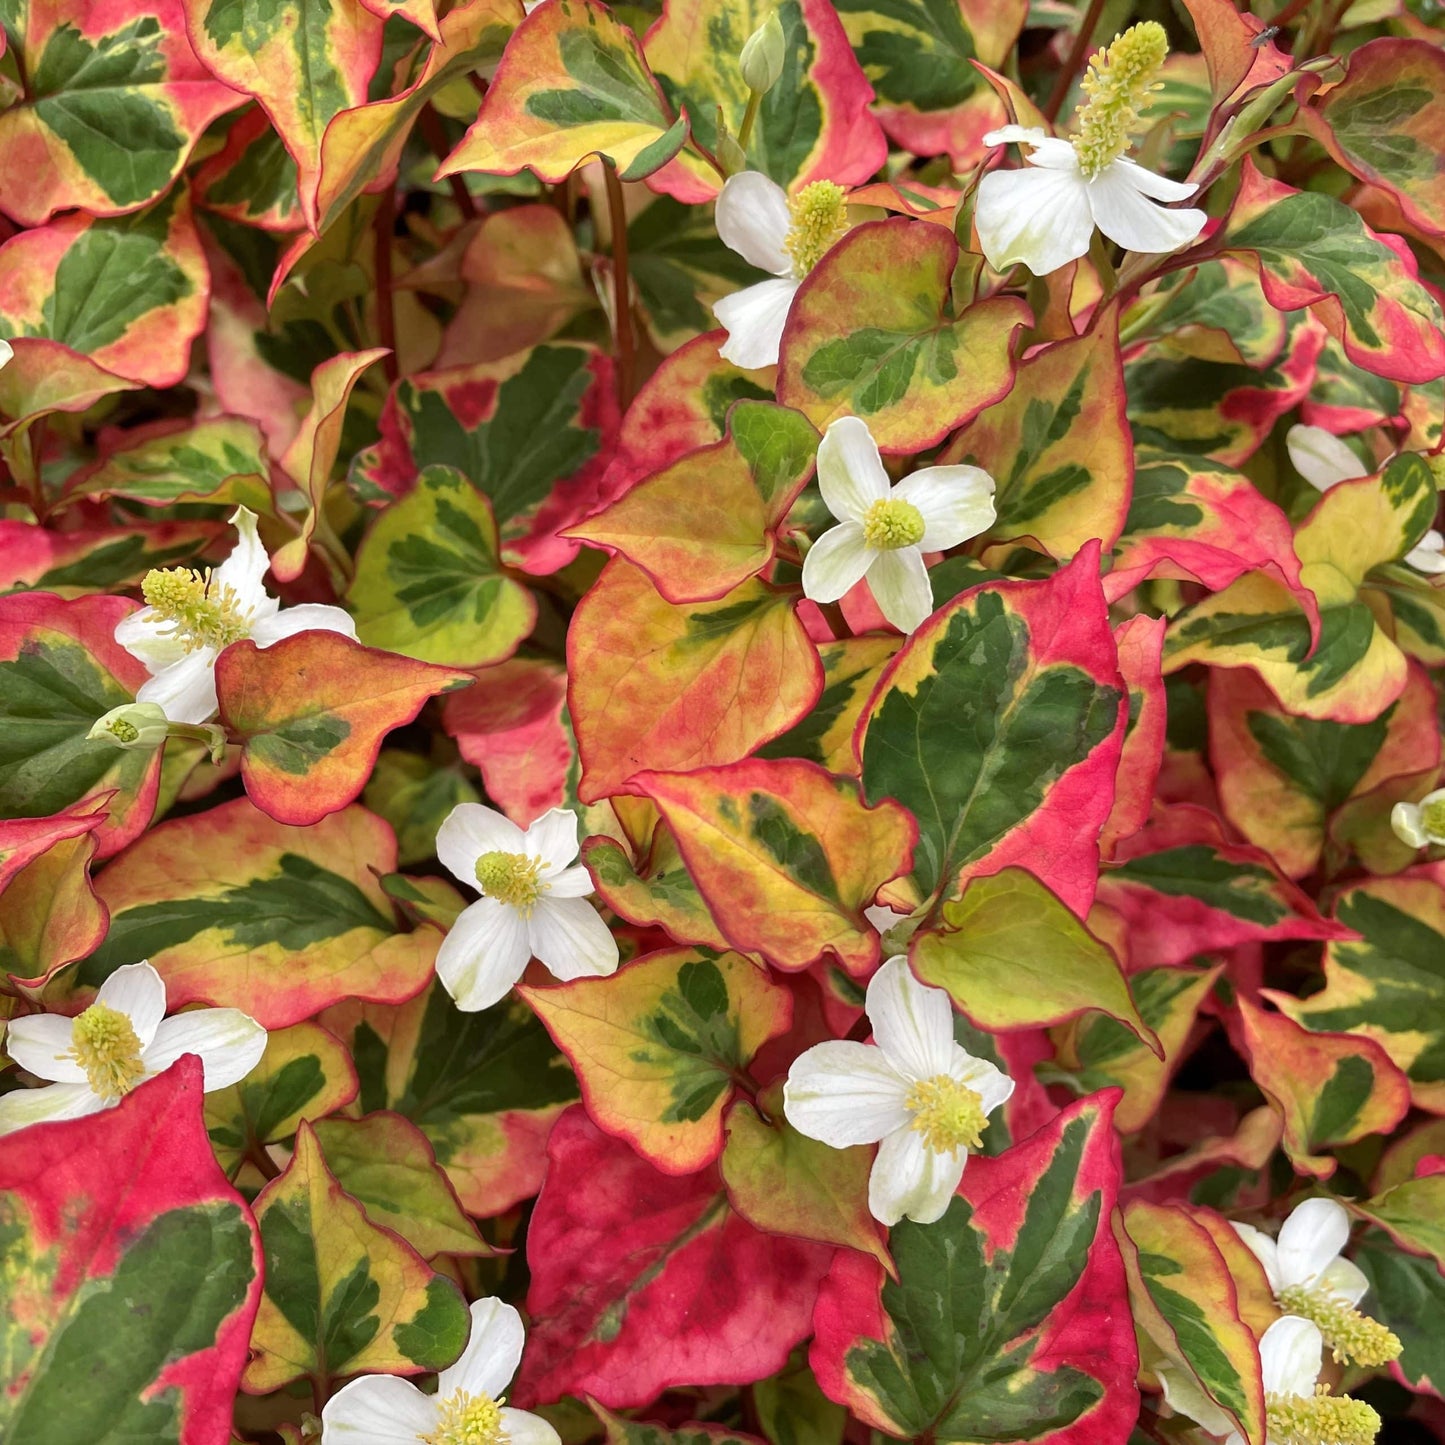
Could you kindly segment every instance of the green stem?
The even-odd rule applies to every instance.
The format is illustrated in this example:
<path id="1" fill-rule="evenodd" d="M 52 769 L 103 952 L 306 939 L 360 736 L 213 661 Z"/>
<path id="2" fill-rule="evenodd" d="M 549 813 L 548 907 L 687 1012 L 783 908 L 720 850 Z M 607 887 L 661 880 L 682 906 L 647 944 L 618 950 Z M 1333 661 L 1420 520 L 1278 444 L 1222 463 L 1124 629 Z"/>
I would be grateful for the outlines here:
<path id="1" fill-rule="evenodd" d="M 763 92 L 751 89 L 749 98 L 737 137 L 739 147 L 745 151 L 747 147 L 760 107 Z"/>

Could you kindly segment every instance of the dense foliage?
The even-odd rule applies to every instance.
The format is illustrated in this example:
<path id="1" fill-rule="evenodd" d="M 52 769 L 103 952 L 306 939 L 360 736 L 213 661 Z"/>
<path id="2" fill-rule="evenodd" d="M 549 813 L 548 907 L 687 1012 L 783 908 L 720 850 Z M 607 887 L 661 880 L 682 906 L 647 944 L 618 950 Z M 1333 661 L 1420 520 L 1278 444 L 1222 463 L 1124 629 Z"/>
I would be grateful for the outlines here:
<path id="1" fill-rule="evenodd" d="M 0 1437 L 9 1445 L 758 1445 L 983 1442 L 1369 1445 L 1445 1439 L 1445 543 L 1435 527 L 1445 466 L 1445 34 L 1426 0 L 993 0 L 90 0 L 0 0 L 0 1330 Z"/>

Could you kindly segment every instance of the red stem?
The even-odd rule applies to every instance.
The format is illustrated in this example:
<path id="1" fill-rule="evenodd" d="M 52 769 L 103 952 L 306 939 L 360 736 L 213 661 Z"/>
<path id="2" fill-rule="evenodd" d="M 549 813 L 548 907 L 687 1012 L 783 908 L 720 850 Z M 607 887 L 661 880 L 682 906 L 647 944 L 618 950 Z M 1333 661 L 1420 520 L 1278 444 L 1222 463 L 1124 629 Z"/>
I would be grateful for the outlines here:
<path id="1" fill-rule="evenodd" d="M 1090 0 L 1089 7 L 1074 40 L 1068 59 L 1056 78 L 1054 85 L 1043 108 L 1043 114 L 1050 123 L 1054 123 L 1084 59 L 1103 8 L 1104 0 Z"/>
<path id="2" fill-rule="evenodd" d="M 387 187 L 382 193 L 374 221 L 375 255 L 375 273 L 379 342 L 388 349 L 382 363 L 388 383 L 395 383 L 400 375 L 396 351 L 396 329 L 393 290 L 392 262 L 395 216 L 395 195 L 392 187 Z"/>
<path id="3" fill-rule="evenodd" d="M 417 126 L 423 138 L 439 162 L 445 160 L 450 151 L 442 121 L 432 105 L 429 103 L 422 108 Z M 452 173 L 447 178 L 456 204 L 465 221 L 475 219 L 479 213 L 475 199 L 467 188 L 464 177 L 458 173 Z"/>
<path id="4" fill-rule="evenodd" d="M 630 278 L 628 268 L 627 220 L 621 183 L 615 167 L 609 163 L 603 164 L 611 230 L 614 322 L 617 360 L 617 388 L 620 407 L 625 412 L 634 395 L 635 343 L 631 311 Z"/>

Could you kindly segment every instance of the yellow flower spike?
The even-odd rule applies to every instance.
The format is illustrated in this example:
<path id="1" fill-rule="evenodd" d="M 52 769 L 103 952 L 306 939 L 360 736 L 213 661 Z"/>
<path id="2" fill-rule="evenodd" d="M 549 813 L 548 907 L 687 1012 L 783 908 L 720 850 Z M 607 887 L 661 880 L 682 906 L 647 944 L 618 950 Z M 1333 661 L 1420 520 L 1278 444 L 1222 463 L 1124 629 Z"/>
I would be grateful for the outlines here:
<path id="1" fill-rule="evenodd" d="M 1366 1403 L 1346 1396 L 1335 1396 L 1329 1393 L 1328 1386 L 1320 1385 L 1313 1396 L 1268 1396 L 1266 1400 L 1267 1436 L 1272 1445 L 1373 1445 L 1382 1422 L 1376 1411 Z"/>
<path id="2" fill-rule="evenodd" d="M 151 569 L 142 581 L 142 592 L 147 604 L 171 624 L 170 633 L 190 651 L 203 647 L 222 648 L 249 635 L 251 618 L 249 609 L 242 610 L 240 599 L 233 587 L 216 583 L 209 568 L 204 573 L 185 568 Z"/>
<path id="3" fill-rule="evenodd" d="M 892 550 L 918 544 L 926 529 L 924 518 L 916 506 L 902 498 L 889 498 L 873 502 L 862 520 L 865 543 L 876 550 Z"/>
<path id="4" fill-rule="evenodd" d="M 1365 1367 L 1378 1367 L 1390 1363 L 1401 1354 L 1402 1344 L 1398 1337 L 1384 1325 L 1354 1309 L 1338 1296 L 1325 1289 L 1301 1285 L 1289 1285 L 1280 1292 L 1279 1303 L 1286 1312 L 1313 1321 L 1338 1362 L 1352 1362 Z"/>
<path id="5" fill-rule="evenodd" d="M 1094 179 L 1127 150 L 1132 132 L 1139 123 L 1138 111 L 1155 87 L 1154 81 L 1169 51 L 1165 31 L 1157 22 L 1138 23 L 1116 37 L 1109 46 L 1093 55 L 1082 87 L 1087 98 L 1076 111 L 1077 129 L 1072 141 L 1084 179 Z"/>
<path id="6" fill-rule="evenodd" d="M 981 1135 L 988 1122 L 981 1096 L 974 1090 L 945 1074 L 940 1074 L 931 1079 L 914 1083 L 904 1103 L 914 1115 L 911 1128 L 922 1135 L 926 1146 L 933 1153 L 951 1153 L 962 1147 L 977 1149 L 981 1143 Z"/>
<path id="7" fill-rule="evenodd" d="M 482 855 L 475 864 L 475 874 L 478 885 L 485 895 L 516 909 L 525 917 L 529 917 L 547 886 L 540 881 L 541 861 L 522 854 L 494 850 Z"/>
<path id="8" fill-rule="evenodd" d="M 789 202 L 792 224 L 784 244 L 798 278 L 805 277 L 847 231 L 845 193 L 842 187 L 830 181 L 818 181 L 805 186 Z"/>
<path id="9" fill-rule="evenodd" d="M 72 1045 L 69 1055 L 86 1074 L 89 1086 L 96 1095 L 109 1102 L 120 1098 L 132 1090 L 144 1076 L 141 1044 L 128 1015 L 101 1003 L 95 1003 L 76 1017 L 72 1025 Z"/>
<path id="10" fill-rule="evenodd" d="M 422 1438 L 424 1445 L 507 1445 L 507 1436 L 502 1428 L 500 1402 L 484 1394 L 475 1395 L 459 1392 L 438 1403 L 438 1427 Z"/>

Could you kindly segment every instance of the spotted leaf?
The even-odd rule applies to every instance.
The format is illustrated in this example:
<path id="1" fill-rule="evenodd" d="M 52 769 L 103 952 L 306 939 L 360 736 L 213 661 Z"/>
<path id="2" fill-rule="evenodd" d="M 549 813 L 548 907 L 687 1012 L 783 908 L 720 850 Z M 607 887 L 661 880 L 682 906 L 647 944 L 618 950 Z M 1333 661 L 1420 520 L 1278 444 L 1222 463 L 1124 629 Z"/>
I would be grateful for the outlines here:
<path id="1" fill-rule="evenodd" d="M 845 414 L 862 418 L 883 451 L 915 452 L 932 445 L 1007 393 L 1013 381 L 1012 340 L 1028 313 L 1020 299 L 1000 297 L 976 303 L 956 313 L 950 283 L 960 251 L 949 230 L 899 218 L 858 226 L 819 263 L 796 294 L 782 340 L 777 387 L 778 401 L 803 412 L 819 430 Z"/>
<path id="2" fill-rule="evenodd" d="M 737 955 L 674 949 L 637 959 L 609 978 L 581 979 L 554 987 L 520 989 L 576 1069 L 589 1114 L 605 1131 L 625 1139 L 656 1167 L 669 1174 L 690 1174 L 715 1160 L 723 1145 L 723 1111 L 733 1095 L 733 1082 L 764 1042 L 788 1029 L 792 997 L 757 965 Z"/>
<path id="3" fill-rule="evenodd" d="M 1117 1146 L 1109 1121 L 1113 1097 L 1105 1094 L 1072 1105 L 1048 1125 L 998 1158 L 972 1158 L 945 1216 L 929 1226 L 903 1221 L 889 1232 L 899 1279 L 889 1281 L 877 1261 L 840 1250 L 820 1292 L 809 1359 L 824 1392 L 872 1426 L 899 1437 L 957 1443 L 996 1440 L 1123 1442 L 1139 1409 L 1134 1384 L 1137 1357 L 1122 1260 L 1109 1226 L 1120 1174 Z"/>
<path id="4" fill-rule="evenodd" d="M 325 1380 L 369 1370 L 404 1375 L 443 1368 L 455 1360 L 468 1339 L 468 1313 L 455 1283 L 432 1270 L 405 1241 L 371 1222 L 359 1202 L 344 1191 L 327 1163 L 313 1128 L 303 1121 L 297 1133 L 295 1151 L 285 1171 L 262 1191 L 253 1206 L 266 1257 L 266 1283 L 251 1342 L 252 1356 L 243 1380 L 248 1391 L 269 1391 L 305 1375 Z"/>
<path id="5" fill-rule="evenodd" d="M 57 1445 L 65 1440 L 144 1439 L 162 1445 L 226 1437 L 260 1291 L 261 1261 L 254 1226 L 241 1198 L 226 1182 L 212 1157 L 201 1122 L 202 1072 L 198 1059 L 186 1057 L 124 1098 L 113 1111 L 32 1128 L 0 1155 L 0 1206 L 6 1286 L 0 1309 L 6 1388 L 0 1395 L 0 1431 L 9 1445 Z"/>
<path id="6" fill-rule="evenodd" d="M 966 879 L 1017 865 L 1032 869 L 1067 906 L 1083 913 L 1092 899 L 1098 865 L 1098 832 L 1108 816 L 1128 711 L 1098 579 L 1098 545 L 1082 547 L 1073 562 L 1046 582 L 1001 582 L 966 590 L 922 625 L 888 666 L 858 725 L 855 741 L 867 799 L 891 797 L 910 809 L 920 828 L 913 873 L 922 893 L 951 896 Z"/>

